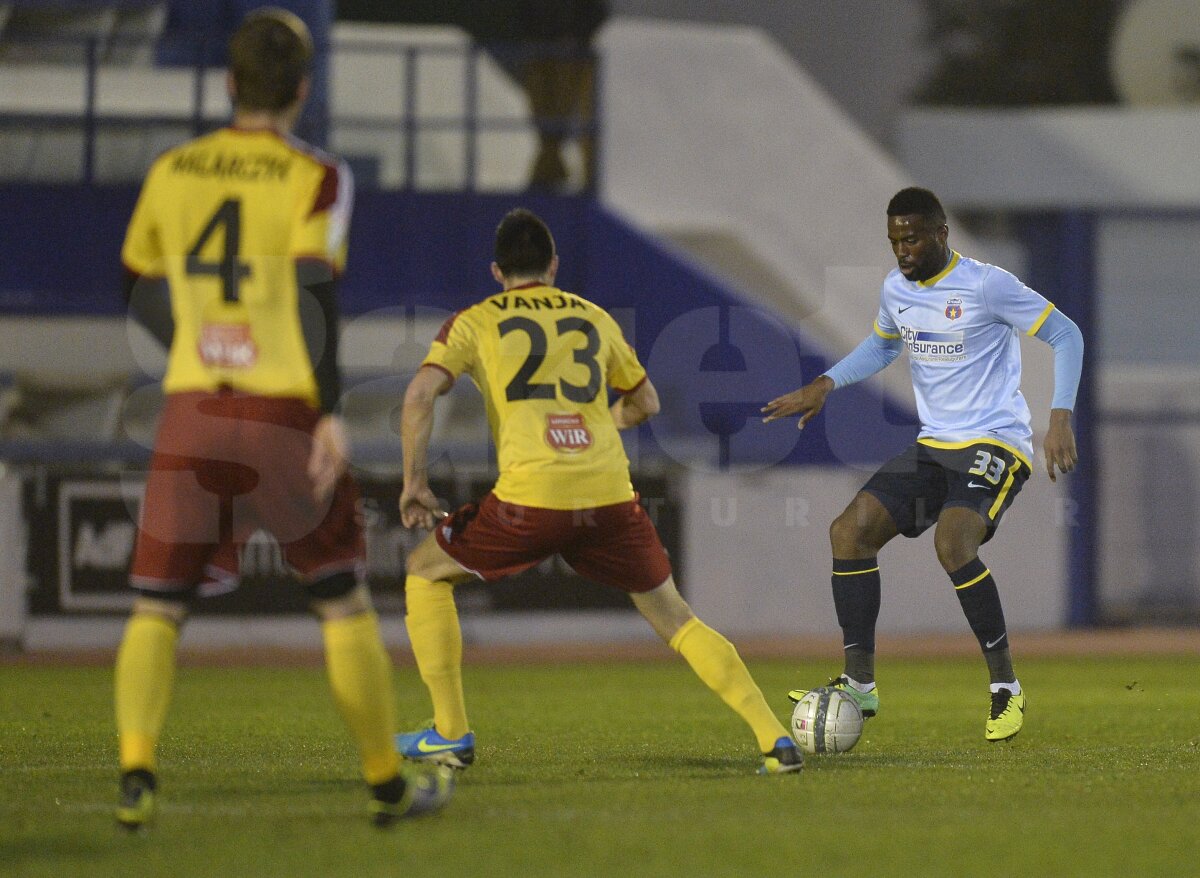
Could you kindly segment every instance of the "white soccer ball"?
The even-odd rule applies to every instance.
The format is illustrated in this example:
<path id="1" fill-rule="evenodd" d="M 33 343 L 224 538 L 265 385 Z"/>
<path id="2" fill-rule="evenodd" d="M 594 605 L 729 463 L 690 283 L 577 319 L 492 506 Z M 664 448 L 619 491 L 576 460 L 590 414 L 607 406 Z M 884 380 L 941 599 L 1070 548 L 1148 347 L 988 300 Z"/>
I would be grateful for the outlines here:
<path id="1" fill-rule="evenodd" d="M 837 753 L 846 752 L 853 748 L 860 738 L 864 719 L 860 708 L 850 695 L 834 687 L 820 687 L 809 691 L 796 703 L 791 722 L 793 736 L 799 747 L 807 754 Z"/>

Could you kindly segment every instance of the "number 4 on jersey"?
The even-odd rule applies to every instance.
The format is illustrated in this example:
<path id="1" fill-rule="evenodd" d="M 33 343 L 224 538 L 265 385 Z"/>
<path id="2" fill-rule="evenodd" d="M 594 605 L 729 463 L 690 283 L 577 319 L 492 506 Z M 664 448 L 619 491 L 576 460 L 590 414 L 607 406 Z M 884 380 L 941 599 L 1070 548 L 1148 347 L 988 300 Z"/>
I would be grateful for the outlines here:
<path id="1" fill-rule="evenodd" d="M 223 299 L 227 302 L 238 302 L 241 280 L 251 275 L 251 269 L 249 264 L 238 261 L 240 250 L 241 204 L 239 199 L 226 199 L 211 217 L 186 257 L 186 271 L 189 275 L 212 276 L 220 278 L 223 289 Z M 223 250 L 219 262 L 204 262 L 200 254 L 209 240 L 220 229 L 223 234 Z"/>

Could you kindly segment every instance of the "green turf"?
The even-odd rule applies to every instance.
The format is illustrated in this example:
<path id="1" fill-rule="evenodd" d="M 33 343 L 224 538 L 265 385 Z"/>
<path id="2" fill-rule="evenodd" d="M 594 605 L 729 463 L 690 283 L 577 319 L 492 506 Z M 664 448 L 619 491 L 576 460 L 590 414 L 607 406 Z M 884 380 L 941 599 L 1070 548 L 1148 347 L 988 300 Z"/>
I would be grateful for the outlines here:
<path id="1" fill-rule="evenodd" d="M 104 669 L 0 667 L 0 876 L 426 876 L 707 876 L 712 875 L 1099 876 L 1200 875 L 1196 838 L 1200 815 L 1200 661 L 1193 659 L 1024 660 L 1019 669 L 1031 701 L 1025 730 L 1013 743 L 990 745 L 982 737 L 987 698 L 981 661 L 880 662 L 882 706 L 856 750 L 843 756 L 810 757 L 805 772 L 785 777 L 755 777 L 756 748 L 741 722 L 692 677 L 682 662 L 467 668 L 466 685 L 478 742 L 478 764 L 463 775 L 455 801 L 444 815 L 381 832 L 369 827 L 353 754 L 317 669 L 182 669 L 162 746 L 162 812 L 153 831 L 129 837 L 112 825 L 115 779 L 110 672 Z M 829 665 L 754 661 L 751 669 L 783 717 L 787 689 L 825 679 Z M 396 674 L 402 717 L 417 723 L 429 713 L 416 673 L 404 668 Z"/>

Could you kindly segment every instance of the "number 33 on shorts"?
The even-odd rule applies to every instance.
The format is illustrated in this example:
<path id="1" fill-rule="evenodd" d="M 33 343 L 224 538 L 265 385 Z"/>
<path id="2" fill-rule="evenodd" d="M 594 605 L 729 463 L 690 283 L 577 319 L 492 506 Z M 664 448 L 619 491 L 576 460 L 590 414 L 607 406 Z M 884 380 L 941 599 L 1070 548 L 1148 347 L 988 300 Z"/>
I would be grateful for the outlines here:
<path id="1" fill-rule="evenodd" d="M 988 451 L 975 448 L 976 458 L 974 465 L 968 470 L 969 474 L 983 476 L 993 486 L 998 485 L 1007 466 L 1007 462 L 1002 458 Z"/>
<path id="2" fill-rule="evenodd" d="M 1029 473 L 1029 467 L 1023 463 L 1023 459 L 1009 452 L 1002 451 L 999 447 L 988 449 L 973 447 L 966 450 L 974 456 L 974 463 L 965 471 L 969 479 L 966 483 L 966 489 L 984 501 L 978 509 L 992 528 L 1022 486 Z"/>

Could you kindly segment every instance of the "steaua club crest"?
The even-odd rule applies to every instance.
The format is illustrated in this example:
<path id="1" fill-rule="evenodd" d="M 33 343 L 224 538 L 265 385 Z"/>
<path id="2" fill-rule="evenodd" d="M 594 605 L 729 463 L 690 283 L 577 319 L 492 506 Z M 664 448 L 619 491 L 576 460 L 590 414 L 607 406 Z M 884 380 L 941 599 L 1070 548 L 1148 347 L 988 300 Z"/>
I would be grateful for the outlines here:
<path id="1" fill-rule="evenodd" d="M 961 317 L 963 312 L 962 305 L 962 300 L 956 297 L 948 300 L 946 304 L 945 315 L 949 320 L 955 320 Z"/>

